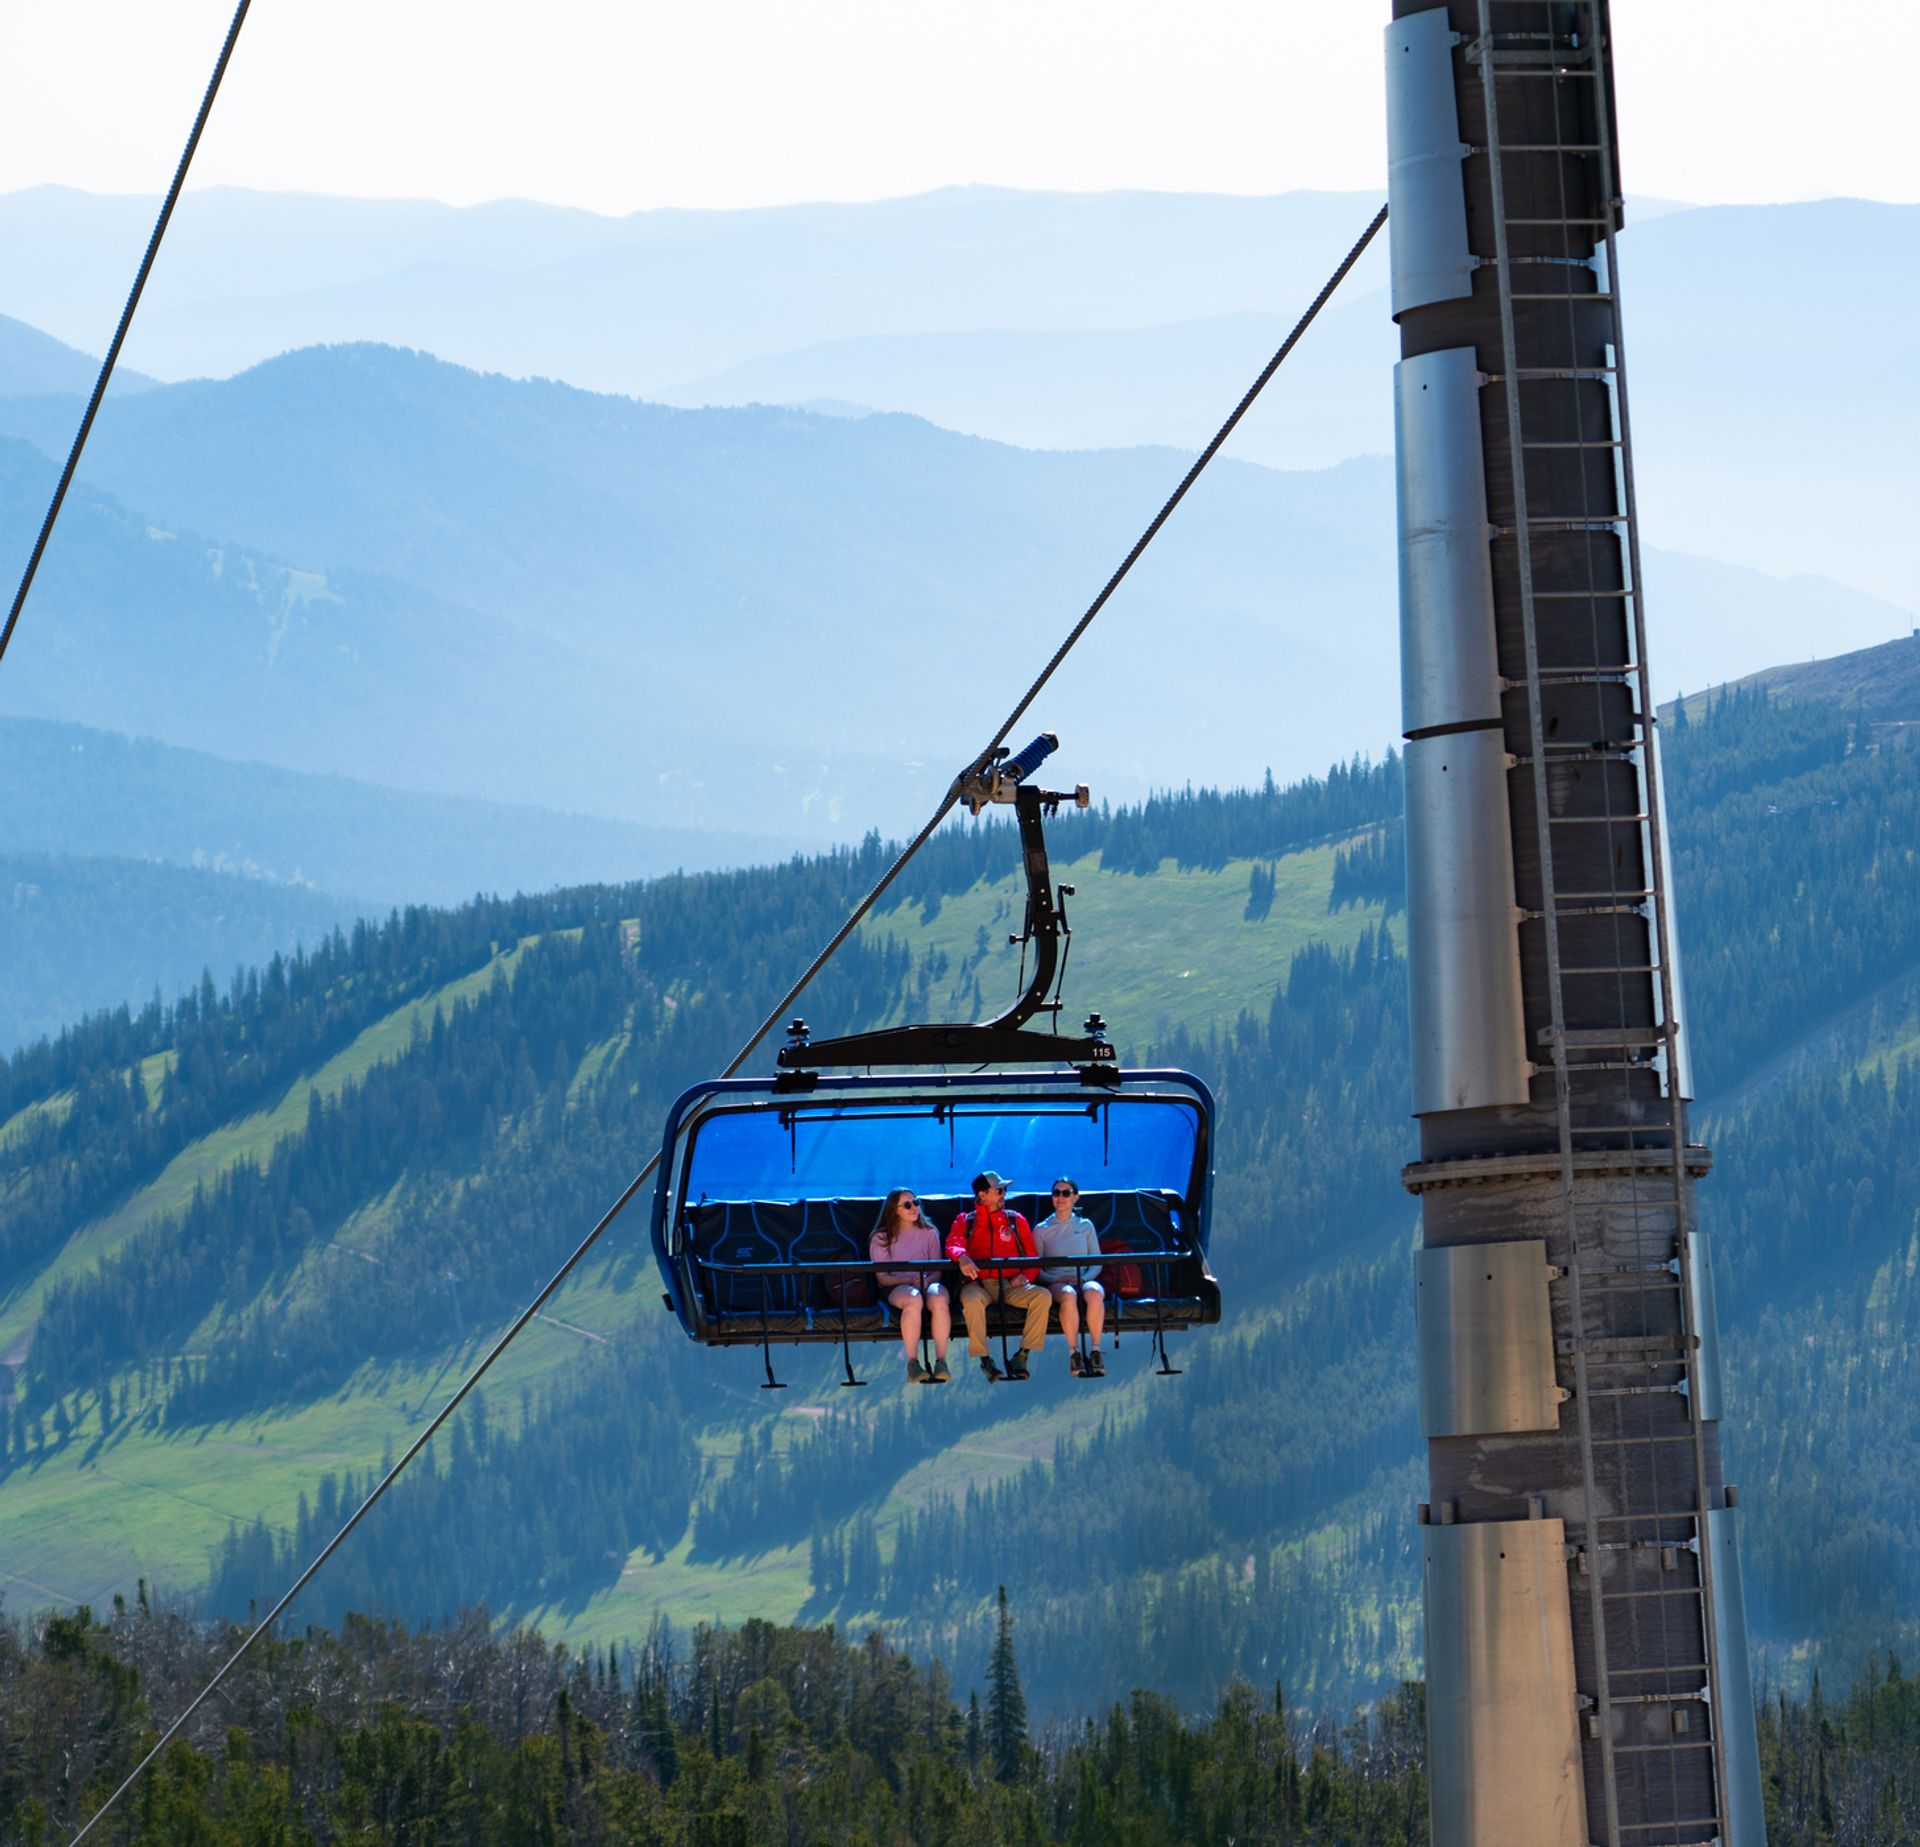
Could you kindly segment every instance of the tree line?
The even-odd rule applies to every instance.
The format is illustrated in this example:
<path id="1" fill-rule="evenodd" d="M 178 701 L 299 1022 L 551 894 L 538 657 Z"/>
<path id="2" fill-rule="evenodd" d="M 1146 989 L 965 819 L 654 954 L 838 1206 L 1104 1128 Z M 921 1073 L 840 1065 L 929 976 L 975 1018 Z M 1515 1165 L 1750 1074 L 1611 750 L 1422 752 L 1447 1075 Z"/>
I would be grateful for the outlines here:
<path id="1" fill-rule="evenodd" d="M 359 1618 L 266 1639 L 118 1808 L 111 1839 L 227 1847 L 328 1847 L 352 1841 L 469 1843 L 480 1847 L 891 1847 L 906 1839 L 932 1847 L 1218 1847 L 1426 1847 L 1424 1689 L 1413 1681 L 1346 1721 L 1302 1722 L 1281 1692 L 1238 1680 L 1198 1716 L 1143 1688 L 1074 1720 L 1030 1730 L 1020 1662 L 1035 1642 L 1004 1592 L 964 1703 L 946 1668 L 867 1635 L 856 1643 L 830 1628 L 700 1627 L 683 1637 L 660 1621 L 634 1642 L 569 1650 L 471 1613 L 421 1630 Z M 143 1590 L 99 1621 L 88 1607 L 25 1624 L 0 1612 L 0 1844 L 33 1847 L 65 1839 L 94 1812 L 238 1639 L 235 1631 L 152 1609 Z M 1896 1657 L 1870 1657 L 1844 1698 L 1761 1689 L 1758 1741 L 1768 1837 L 1776 1847 L 1899 1847 L 1920 1838 L 1920 1687 Z"/>
<path id="2" fill-rule="evenodd" d="M 855 1643 L 828 1629 L 700 1628 L 684 1639 L 660 1623 L 635 1645 L 570 1651 L 472 1614 L 443 1629 L 415 1630 L 358 1619 L 262 1644 L 237 1673 L 218 1712 L 208 1707 L 120 1807 L 113 1839 L 320 1847 L 354 1840 L 492 1844 L 631 1843 L 637 1847 L 885 1847 L 907 1840 L 943 1847 L 982 1842 L 1007 1847 L 1214 1847 L 1227 1839 L 1264 1847 L 1409 1847 L 1426 1839 L 1418 1688 L 1340 1726 L 1302 1725 L 1279 1695 L 1236 1683 L 1211 1714 L 1190 1720 L 1161 1696 L 1140 1690 L 1080 1724 L 1029 1733 L 1014 1615 L 1003 1596 L 977 1690 L 961 1702 L 945 1669 L 889 1647 L 876 1632 Z M 63 1839 L 96 1808 L 235 1636 L 150 1610 L 143 1601 L 97 1622 L 86 1608 L 32 1626 L 0 1621 L 0 1839 L 12 1846 Z"/>

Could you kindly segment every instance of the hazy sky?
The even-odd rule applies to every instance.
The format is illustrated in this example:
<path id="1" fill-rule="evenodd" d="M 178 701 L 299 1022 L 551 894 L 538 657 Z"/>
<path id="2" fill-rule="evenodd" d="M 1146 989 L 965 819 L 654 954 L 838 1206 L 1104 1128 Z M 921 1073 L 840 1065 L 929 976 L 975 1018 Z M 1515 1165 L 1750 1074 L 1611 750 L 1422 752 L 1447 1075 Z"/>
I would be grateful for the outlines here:
<path id="1" fill-rule="evenodd" d="M 698 7 L 613 5 L 597 0 L 256 0 L 194 173 L 195 183 L 471 201 L 514 195 L 615 213 L 659 205 L 728 206 L 901 195 L 948 183 L 1255 192 L 1382 185 L 1381 37 L 1386 1 L 1223 0 L 1185 8 L 1130 0 L 707 0 Z M 1614 0 L 1625 178 L 1631 192 L 1705 202 L 1792 200 L 1843 194 L 1906 201 L 1920 198 L 1920 155 L 1907 50 L 1913 8 L 1896 0 L 1835 0 L 1816 15 L 1786 1 Z M 53 181 L 92 190 L 157 193 L 170 173 L 231 10 L 231 0 L 93 0 L 89 5 L 8 6 L 0 23 L 0 191 Z"/>

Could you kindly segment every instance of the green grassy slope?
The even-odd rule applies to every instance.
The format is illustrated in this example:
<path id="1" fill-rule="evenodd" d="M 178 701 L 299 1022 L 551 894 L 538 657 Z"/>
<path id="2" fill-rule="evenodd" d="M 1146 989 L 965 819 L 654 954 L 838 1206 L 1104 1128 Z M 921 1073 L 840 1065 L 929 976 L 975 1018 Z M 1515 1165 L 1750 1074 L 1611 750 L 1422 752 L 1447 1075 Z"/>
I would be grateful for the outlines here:
<path id="1" fill-rule="evenodd" d="M 1328 844 L 1275 861 L 1276 889 L 1270 910 L 1256 921 L 1244 917 L 1255 862 L 1235 859 L 1219 869 L 1181 868 L 1167 859 L 1150 878 L 1103 873 L 1097 853 L 1054 868 L 1056 881 L 1076 888 L 1066 907 L 1072 934 L 1064 995 L 1063 1030 L 1073 1027 L 1089 1007 L 1105 1014 L 1121 1044 L 1134 1052 L 1178 1023 L 1197 1033 L 1230 1024 L 1244 1007 L 1262 1011 L 1297 950 L 1315 940 L 1346 950 L 1381 916 L 1377 906 L 1327 910 L 1336 848 Z M 1017 872 L 940 906 L 930 924 L 920 903 L 908 903 L 866 925 L 869 937 L 892 937 L 946 957 L 949 978 L 929 996 L 932 1017 L 986 1017 L 1010 1003 L 1020 983 L 1020 953 L 1007 939 L 1020 926 L 1025 888 Z"/>

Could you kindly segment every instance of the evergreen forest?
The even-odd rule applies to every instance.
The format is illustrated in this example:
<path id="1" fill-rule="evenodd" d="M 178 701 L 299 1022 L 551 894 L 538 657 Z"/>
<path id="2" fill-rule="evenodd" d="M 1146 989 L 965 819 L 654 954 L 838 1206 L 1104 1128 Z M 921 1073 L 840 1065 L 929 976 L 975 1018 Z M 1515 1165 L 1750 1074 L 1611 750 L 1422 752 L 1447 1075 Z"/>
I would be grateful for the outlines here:
<path id="1" fill-rule="evenodd" d="M 1214 904 L 1206 979 L 1242 982 L 1231 1011 L 1164 1006 L 1115 1024 L 1128 1056 L 1197 1070 L 1222 1102 L 1213 1260 L 1228 1297 L 1225 1324 L 1176 1346 L 1177 1380 L 1149 1376 L 1145 1338 L 1126 1334 L 1106 1386 L 1068 1391 L 1059 1357 L 1026 1398 L 966 1379 L 947 1393 L 902 1393 L 891 1349 L 860 1355 L 874 1390 L 841 1393 L 819 1355 L 799 1354 L 787 1394 L 756 1393 L 757 1357 L 697 1351 L 661 1311 L 640 1209 L 620 1219 L 577 1281 L 301 1599 L 313 1650 L 409 1654 L 404 1632 L 484 1603 L 582 1651 L 563 1658 L 530 1637 L 472 1643 L 541 1666 L 538 1715 L 467 1741 L 498 1775 L 565 1805 L 644 1766 L 626 1725 L 642 1670 L 605 1647 L 646 1633 L 650 1609 L 730 1616 L 706 1647 L 832 1653 L 834 1676 L 901 1676 L 929 1730 L 910 1776 L 851 1768 L 868 1746 L 812 1717 L 786 1682 L 760 1741 L 852 1786 L 939 1790 L 1005 1818 L 1005 1839 L 1093 1839 L 1077 1816 L 1146 1729 L 1189 1770 L 1136 1770 L 1157 1820 L 1138 1840 L 1225 1839 L 1194 1818 L 1230 1736 L 1267 1769 L 1286 1756 L 1381 1804 L 1376 1832 L 1238 1838 L 1391 1840 L 1413 1762 L 1387 1769 L 1419 1669 L 1418 1458 L 1407 1273 L 1417 1217 L 1397 1178 L 1410 1153 L 1397 760 L 1282 788 L 1172 792 L 1138 807 L 1062 815 L 1053 850 L 1089 902 L 1133 904 L 1142 941 L 1182 892 Z M 145 1007 L 92 1016 L 0 1065 L 0 1380 L 0 1512 L 14 1545 L 11 1608 L 105 1604 L 143 1575 L 211 1619 L 265 1607 L 336 1528 L 400 1444 L 634 1175 L 678 1090 L 723 1068 L 788 970 L 801 968 L 891 856 L 879 839 L 789 864 L 403 911 Z M 1666 748 L 1702 1130 L 1716 1154 L 1700 1203 L 1713 1236 L 1750 1612 L 1786 1783 L 1853 1802 L 1858 1725 L 1807 1703 L 1895 1650 L 1920 1657 L 1920 1282 L 1920 758 L 1900 725 L 1737 688 L 1683 708 Z M 1015 978 L 995 922 L 1018 856 L 1008 827 L 973 823 L 941 832 L 802 1003 L 835 1030 L 951 1012 Z M 969 1758 L 964 1710 L 1001 1637 L 1001 1587 L 1017 1615 L 1039 1756 L 1011 1780 Z M 216 1739 L 169 1769 L 164 1787 L 209 1805 L 286 1799 L 285 1713 L 235 1753 Z M 368 1762 L 460 1750 L 459 1700 L 389 1718 L 372 1692 L 323 1725 L 335 1780 L 366 1727 Z M 105 1691 L 142 1616 L 16 1635 L 8 1673 Z M 744 1727 L 674 1680 L 675 1748 L 754 1816 Z M 859 1648 L 739 1624 L 764 1613 L 882 1639 Z M 145 1467 L 210 1503 L 199 1511 L 130 1499 Z M 1123 971 L 1134 948 L 1087 932 L 1082 969 Z M 1908 1710 L 1889 1666 L 1862 1712 Z M 1256 942 L 1291 943 L 1268 978 L 1248 975 Z M 298 1825 L 324 1839 L 326 1795 L 300 1796 Z M 166 1707 L 150 1664 L 120 1697 Z M 181 1661 L 211 1634 L 168 1616 Z"/>
<path id="2" fill-rule="evenodd" d="M 130 1843 L 202 1843 L 206 1847 L 326 1847 L 345 1842 L 472 1843 L 477 1847 L 897 1847 L 1109 1847 L 1419 1847 L 1427 1841 L 1423 1688 L 1413 1681 L 1344 1721 L 1302 1717 L 1283 1693 L 1234 1680 L 1200 1713 L 1143 1688 L 1076 1722 L 1031 1723 L 1020 1664 L 1028 1642 L 1002 1589 L 983 1688 L 961 1698 L 945 1670 L 885 1642 L 751 1620 L 736 1631 L 655 1622 L 634 1640 L 576 1652 L 471 1612 L 430 1631 L 361 1619 L 265 1640 L 121 1803 L 109 1837 Z M 28 1624 L 0 1617 L 0 1843 L 28 1847 L 64 1840 L 113 1792 L 238 1639 L 235 1630 L 153 1610 L 143 1587 L 102 1621 L 85 1607 Z M 1875 1657 L 1842 1699 L 1774 1690 L 1760 1709 L 1759 1742 L 1769 1838 L 1775 1847 L 1904 1847 L 1920 1838 L 1920 1684 Z"/>

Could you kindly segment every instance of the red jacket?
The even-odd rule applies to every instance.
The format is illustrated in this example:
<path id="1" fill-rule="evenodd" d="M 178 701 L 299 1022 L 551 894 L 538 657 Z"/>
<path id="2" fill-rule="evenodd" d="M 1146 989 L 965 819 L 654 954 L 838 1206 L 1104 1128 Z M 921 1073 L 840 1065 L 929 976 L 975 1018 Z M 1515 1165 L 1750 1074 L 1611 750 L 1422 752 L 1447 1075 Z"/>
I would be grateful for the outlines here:
<path id="1" fill-rule="evenodd" d="M 1037 1268 L 1018 1268 L 1001 1260 L 1018 1257 L 1038 1257 L 1037 1245 L 1028 1222 L 1021 1213 L 998 1210 L 989 1213 L 978 1208 L 959 1214 L 946 1241 L 947 1258 L 957 1263 L 967 1255 L 984 1271 L 1003 1275 L 1019 1274 L 1030 1284 L 1036 1281 Z"/>

